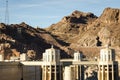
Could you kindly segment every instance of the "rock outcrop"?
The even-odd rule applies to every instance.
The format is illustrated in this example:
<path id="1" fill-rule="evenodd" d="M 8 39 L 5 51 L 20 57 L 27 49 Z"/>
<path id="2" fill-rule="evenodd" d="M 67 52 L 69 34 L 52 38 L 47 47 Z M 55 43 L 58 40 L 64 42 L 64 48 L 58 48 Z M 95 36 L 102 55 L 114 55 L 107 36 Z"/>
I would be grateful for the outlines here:
<path id="1" fill-rule="evenodd" d="M 120 9 L 110 8 L 106 8 L 103 12 L 101 16 L 99 18 L 100 21 L 104 23 L 110 24 L 115 23 L 120 23 Z"/>
<path id="2" fill-rule="evenodd" d="M 51 45 L 55 45 L 53 46 L 59 49 L 61 49 L 61 55 L 63 58 L 68 56 L 69 55 L 65 54 L 69 52 L 69 49 L 66 47 L 62 47 L 66 44 L 60 44 L 65 42 L 63 41 L 61 41 L 55 38 L 54 37 L 53 35 L 47 32 L 43 29 L 39 28 L 34 28 L 30 26 L 23 22 L 20 24 L 16 24 L 6 25 L 2 23 L 1 24 L 0 33 L 1 31 L 0 36 L 0 53 L 5 55 L 5 59 L 10 59 L 11 56 L 17 56 L 21 54 L 22 53 L 26 53 L 31 50 L 32 50 L 36 53 L 36 57 L 33 59 L 40 59 L 42 58 L 42 54 L 45 50 L 46 49 L 51 47 Z"/>
<path id="3" fill-rule="evenodd" d="M 79 42 L 82 46 L 85 42 L 85 45 L 88 41 L 90 41 L 88 42 L 93 41 L 90 45 L 87 46 L 99 46 L 96 44 L 96 40 L 98 43 L 98 39 L 96 38 L 99 38 L 99 43 L 100 41 L 102 46 L 104 46 L 108 41 L 111 45 L 112 46 L 119 46 L 120 48 L 120 34 L 119 36 L 120 25 L 119 21 L 120 17 L 119 15 L 120 9 L 107 8 L 103 11 L 102 15 L 91 24 L 87 26 L 87 31 L 83 33 L 83 34 L 80 38 L 82 39 L 79 39 L 84 41 L 78 41 L 78 44 Z M 91 36 L 84 38 L 86 35 L 91 35 Z M 85 41 L 85 39 L 90 39 L 87 41 Z M 92 41 L 91 39 L 92 37 Z"/>
<path id="4" fill-rule="evenodd" d="M 120 28 L 120 9 L 114 8 L 106 8 L 101 15 L 101 16 L 97 18 L 94 14 L 90 13 L 84 13 L 79 11 L 75 11 L 69 16 L 64 17 L 61 21 L 55 24 L 50 26 L 47 30 L 48 31 L 52 34 L 56 36 L 58 37 L 56 38 L 63 40 L 67 43 L 69 43 L 69 47 L 74 50 L 80 50 L 81 47 L 97 47 L 101 47 L 107 44 L 108 43 L 113 47 L 119 48 L 120 50 L 120 36 L 119 32 Z"/>
<path id="5" fill-rule="evenodd" d="M 57 23 L 52 25 L 48 28 L 46 30 L 52 34 L 56 35 L 57 37 L 58 35 L 58 38 L 65 41 L 66 42 L 71 43 L 71 38 L 73 38 L 81 32 L 82 32 L 86 31 L 87 25 L 91 24 L 91 23 L 97 19 L 97 15 L 96 17 L 93 13 L 86 13 L 82 12 L 75 10 L 77 11 L 75 11 L 71 14 L 69 16 L 65 16 L 64 19 L 63 17 L 61 21 Z"/>
<path id="6" fill-rule="evenodd" d="M 72 53 L 75 51 L 81 51 L 88 57 L 92 56 L 90 57 L 98 56 L 99 50 L 102 47 L 107 44 L 110 44 L 112 48 L 116 48 L 118 52 L 120 49 L 120 33 L 119 35 L 120 27 L 120 9 L 112 8 L 106 8 L 103 12 L 100 17 L 95 16 L 93 13 L 86 13 L 78 11 L 77 10 L 68 16 L 65 16 L 62 20 L 55 24 L 53 24 L 49 27 L 45 29 L 38 28 L 34 28 L 23 22 L 20 24 L 16 24 L 6 25 L 2 23 L 0 25 L 0 44 L 9 44 L 8 49 L 6 46 L 5 48 L 1 47 L 0 48 L 4 50 L 0 50 L 2 54 L 8 51 L 9 53 L 4 55 L 6 55 L 6 58 L 8 58 L 8 56 L 14 55 L 18 56 L 21 53 L 28 53 L 26 52 L 30 50 L 34 50 L 34 51 L 37 55 L 36 59 L 42 58 L 42 53 L 43 53 L 45 49 L 50 48 L 51 45 L 53 45 L 61 50 L 61 54 L 62 58 L 70 57 L 67 55 L 73 55 Z"/>

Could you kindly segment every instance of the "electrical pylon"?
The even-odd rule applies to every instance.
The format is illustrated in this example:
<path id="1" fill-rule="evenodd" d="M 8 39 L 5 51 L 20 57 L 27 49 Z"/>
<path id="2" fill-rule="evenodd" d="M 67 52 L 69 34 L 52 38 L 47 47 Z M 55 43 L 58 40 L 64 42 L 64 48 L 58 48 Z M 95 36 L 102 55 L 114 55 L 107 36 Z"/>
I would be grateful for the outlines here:
<path id="1" fill-rule="evenodd" d="M 8 4 L 8 0 L 6 0 L 6 4 L 5 17 L 5 24 L 8 25 L 9 23 L 9 15 Z"/>

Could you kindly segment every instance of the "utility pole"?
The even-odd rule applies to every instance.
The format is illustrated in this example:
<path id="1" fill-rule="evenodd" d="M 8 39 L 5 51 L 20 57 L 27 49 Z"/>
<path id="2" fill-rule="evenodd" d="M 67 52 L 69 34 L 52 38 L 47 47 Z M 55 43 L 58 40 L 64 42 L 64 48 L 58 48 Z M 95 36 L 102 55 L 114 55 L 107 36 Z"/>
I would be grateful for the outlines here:
<path id="1" fill-rule="evenodd" d="M 9 23 L 9 15 L 8 4 L 8 0 L 6 0 L 6 4 L 5 17 L 5 24 L 8 25 Z"/>

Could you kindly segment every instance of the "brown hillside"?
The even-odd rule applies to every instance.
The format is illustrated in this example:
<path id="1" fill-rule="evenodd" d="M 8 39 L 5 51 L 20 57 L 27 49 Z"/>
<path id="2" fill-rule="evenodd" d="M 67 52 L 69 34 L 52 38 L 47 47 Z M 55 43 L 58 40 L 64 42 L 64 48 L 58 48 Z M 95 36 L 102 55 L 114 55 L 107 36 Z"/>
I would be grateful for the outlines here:
<path id="1" fill-rule="evenodd" d="M 5 58 L 5 59 L 9 59 L 11 55 L 12 56 L 17 56 L 21 54 L 22 53 L 26 53 L 30 50 L 31 50 L 35 51 L 37 55 L 36 59 L 38 59 L 42 58 L 42 54 L 45 50 L 46 49 L 51 47 L 51 45 L 55 45 L 53 46 L 61 50 L 61 55 L 63 58 L 68 56 L 67 55 L 66 53 L 70 51 L 69 50 L 67 47 L 62 47 L 66 45 L 63 44 L 67 44 L 62 41 L 58 40 L 57 39 L 53 37 L 54 36 L 44 30 L 39 28 L 34 28 L 28 25 L 23 22 L 24 23 L 18 24 L 16 24 L 6 25 L 2 23 L 0 25 L 0 42 L 1 54 L 4 54 Z"/>
<path id="2" fill-rule="evenodd" d="M 98 58 L 99 50 L 99 49 L 103 47 L 104 45 L 110 43 L 112 48 L 116 48 L 117 51 L 116 52 L 120 51 L 120 33 L 119 35 L 120 29 L 120 9 L 114 8 L 106 8 L 103 12 L 100 17 L 95 16 L 93 13 L 86 13 L 79 11 L 75 11 L 69 15 L 62 18 L 62 20 L 55 24 L 53 24 L 49 27 L 45 29 L 38 28 L 34 28 L 30 26 L 25 23 L 17 24 L 6 25 L 2 23 L 0 25 L 0 53 L 5 55 L 5 59 L 9 59 L 11 55 L 17 56 L 22 53 L 26 53 L 30 51 L 31 51 L 37 54 L 36 60 L 42 58 L 42 54 L 45 50 L 46 49 L 51 47 L 51 45 L 53 45 L 57 48 L 61 50 L 61 54 L 62 58 L 66 58 L 71 56 L 68 55 L 73 55 L 73 51 L 81 51 L 88 57 L 92 57 L 97 56 Z"/>
<path id="3" fill-rule="evenodd" d="M 66 41 L 64 42 L 72 43 L 71 40 L 71 38 L 75 37 L 77 35 L 81 32 L 82 32 L 86 31 L 87 25 L 91 24 L 93 21 L 97 19 L 97 18 L 94 14 L 90 13 L 85 13 L 75 10 L 77 11 L 75 11 L 71 14 L 69 16 L 65 16 L 61 21 L 57 23 L 52 25 L 48 28 L 46 30 L 51 33 L 55 35 L 56 37 L 57 35 L 57 38 Z"/>
<path id="4" fill-rule="evenodd" d="M 103 12 L 99 18 L 98 16 L 98 18 L 91 13 L 84 13 L 79 11 L 75 11 L 70 15 L 65 17 L 59 22 L 50 26 L 47 30 L 48 31 L 52 34 L 56 36 L 57 38 L 65 41 L 65 42 L 70 44 L 70 46 L 69 47 L 74 50 L 80 50 L 80 47 L 94 47 L 103 46 L 107 43 L 109 42 L 110 43 L 112 47 L 120 48 L 120 33 L 119 35 L 120 27 L 120 9 L 114 8 L 106 8 Z M 85 51 L 81 49 L 81 51 L 82 51 L 84 52 Z M 89 52 L 88 53 L 89 55 Z"/>

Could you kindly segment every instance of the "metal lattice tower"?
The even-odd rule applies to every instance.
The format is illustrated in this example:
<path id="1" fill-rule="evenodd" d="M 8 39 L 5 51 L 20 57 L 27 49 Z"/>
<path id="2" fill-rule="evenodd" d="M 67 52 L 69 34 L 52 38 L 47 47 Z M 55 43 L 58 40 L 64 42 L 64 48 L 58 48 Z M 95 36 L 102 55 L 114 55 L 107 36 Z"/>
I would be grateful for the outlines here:
<path id="1" fill-rule="evenodd" d="M 6 0 L 6 4 L 5 17 L 5 24 L 8 25 L 9 23 L 9 15 L 8 4 L 8 0 Z"/>

